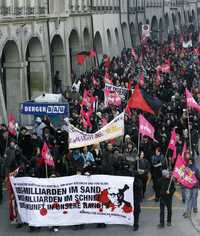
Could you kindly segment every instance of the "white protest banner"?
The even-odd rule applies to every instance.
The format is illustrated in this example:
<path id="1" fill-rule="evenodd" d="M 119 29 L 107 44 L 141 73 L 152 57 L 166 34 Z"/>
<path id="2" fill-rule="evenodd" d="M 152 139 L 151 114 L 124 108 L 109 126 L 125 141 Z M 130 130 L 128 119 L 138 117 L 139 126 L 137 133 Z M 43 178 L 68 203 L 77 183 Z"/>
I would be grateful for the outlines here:
<path id="1" fill-rule="evenodd" d="M 116 138 L 124 135 L 124 112 L 123 112 L 109 123 L 101 129 L 95 133 L 90 134 L 82 131 L 78 129 L 69 123 L 67 127 L 67 130 L 69 134 L 69 149 L 73 149 L 92 145 L 98 143 Z"/>
<path id="2" fill-rule="evenodd" d="M 128 92 L 128 89 L 121 87 L 115 86 L 111 84 L 106 83 L 105 86 L 105 87 L 104 91 L 108 91 L 117 92 L 117 93 L 120 97 L 121 99 L 125 99 L 126 96 Z"/>
<path id="3" fill-rule="evenodd" d="M 101 175 L 88 176 L 76 175 L 75 176 L 55 178 L 42 179 L 27 177 L 11 177 L 10 179 L 14 192 L 20 217 L 23 223 L 27 223 L 31 226 L 41 227 L 52 226 L 63 226 L 83 224 L 101 223 L 110 224 L 116 224 L 133 225 L 134 221 L 134 211 L 133 186 L 134 178 L 130 177 L 109 176 Z"/>

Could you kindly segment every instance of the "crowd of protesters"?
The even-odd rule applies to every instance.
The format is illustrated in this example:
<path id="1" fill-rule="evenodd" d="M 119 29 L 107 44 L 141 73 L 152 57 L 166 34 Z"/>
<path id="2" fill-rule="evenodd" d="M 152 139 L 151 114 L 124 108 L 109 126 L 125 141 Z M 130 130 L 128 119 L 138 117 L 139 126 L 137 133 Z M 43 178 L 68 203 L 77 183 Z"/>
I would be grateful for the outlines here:
<path id="1" fill-rule="evenodd" d="M 20 167 L 17 176 L 29 176 L 43 178 L 47 177 L 44 163 L 41 157 L 42 145 L 46 142 L 56 163 L 54 168 L 48 167 L 48 177 L 55 176 L 67 176 L 77 174 L 102 174 L 126 176 L 135 176 L 134 192 L 135 218 L 134 229 L 138 230 L 139 224 L 140 204 L 145 197 L 147 182 L 152 179 L 156 202 L 160 200 L 160 227 L 164 227 L 164 211 L 165 205 L 168 210 L 167 225 L 171 227 L 172 205 L 172 197 L 175 190 L 174 181 L 169 188 L 170 172 L 173 168 L 172 153 L 167 148 L 172 129 L 175 128 L 177 133 L 177 155 L 182 152 L 183 144 L 192 149 L 184 155 L 195 174 L 200 181 L 200 173 L 195 164 L 195 158 L 199 157 L 200 121 L 200 114 L 194 110 L 187 112 L 184 94 L 185 88 L 189 88 L 198 104 L 200 100 L 200 44 L 197 32 L 180 34 L 169 35 L 168 40 L 161 43 L 156 40 L 148 40 L 135 49 L 137 59 L 133 54 L 131 49 L 123 49 L 120 56 L 111 58 L 105 55 L 99 65 L 79 77 L 72 73 L 73 84 L 71 90 L 62 94 L 70 105 L 70 113 L 69 122 L 78 128 L 89 133 L 97 131 L 127 108 L 127 102 L 131 95 L 131 92 L 139 81 L 141 73 L 144 73 L 144 80 L 140 85 L 149 95 L 156 97 L 162 101 L 162 106 L 157 116 L 145 112 L 145 116 L 154 126 L 156 131 L 155 136 L 157 143 L 146 137 L 142 138 L 138 149 L 138 116 L 143 111 L 131 108 L 125 115 L 125 136 L 99 144 L 74 150 L 68 150 L 68 134 L 61 127 L 55 127 L 48 117 L 37 117 L 34 126 L 31 130 L 20 126 L 16 136 L 10 134 L 7 126 L 2 124 L 0 128 L 0 203 L 3 199 L 2 188 L 3 181 L 8 178 L 9 174 Z M 122 99 L 120 105 L 110 105 L 105 108 L 104 95 L 105 80 L 116 86 L 127 88 L 128 92 L 126 97 Z M 198 185 L 191 190 L 183 188 L 183 201 L 187 205 L 184 214 L 185 218 L 190 217 L 192 209 L 197 214 L 197 203 Z M 87 121 L 83 114 L 87 114 L 89 108 L 81 103 L 85 90 L 90 91 L 90 95 L 95 98 L 95 108 Z M 160 73 L 158 81 L 157 67 L 167 61 L 170 65 L 170 73 Z M 183 48 L 181 38 L 185 41 L 192 40 L 193 47 Z M 56 83 L 56 90 L 60 90 L 61 83 Z M 59 81 L 59 72 L 55 77 Z M 106 227 L 100 223 L 99 227 Z M 189 128 L 188 125 L 188 113 L 189 115 Z M 199 53 L 193 49 L 199 49 Z M 189 139 L 191 134 L 191 146 Z"/>

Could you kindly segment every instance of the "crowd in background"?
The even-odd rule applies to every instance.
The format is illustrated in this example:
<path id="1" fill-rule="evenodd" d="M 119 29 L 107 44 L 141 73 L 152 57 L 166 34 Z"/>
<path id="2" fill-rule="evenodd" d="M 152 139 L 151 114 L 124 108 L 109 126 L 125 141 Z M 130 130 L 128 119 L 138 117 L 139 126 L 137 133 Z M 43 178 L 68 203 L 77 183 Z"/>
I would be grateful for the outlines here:
<path id="1" fill-rule="evenodd" d="M 156 202 L 163 197 L 162 186 L 168 187 L 167 183 L 160 185 L 161 176 L 169 177 L 166 168 L 172 170 L 174 163 L 171 159 L 172 155 L 170 151 L 166 153 L 172 129 L 175 128 L 177 133 L 177 154 L 181 153 L 184 142 L 190 148 L 189 135 L 191 133 L 192 153 L 188 153 L 192 165 L 194 165 L 194 159 L 200 155 L 198 147 L 200 136 L 200 114 L 194 110 L 189 110 L 189 130 L 188 126 L 188 116 L 184 94 L 185 87 L 191 91 L 196 101 L 200 104 L 200 52 L 197 32 L 181 34 L 169 35 L 168 40 L 164 42 L 149 40 L 135 49 L 138 58 L 134 57 L 131 49 L 123 49 L 120 56 L 111 58 L 106 54 L 99 65 L 80 76 L 72 75 L 73 84 L 70 92 L 66 91 L 63 95 L 70 105 L 70 113 L 69 122 L 78 128 L 89 133 L 95 132 L 101 128 L 126 109 L 131 93 L 140 79 L 141 73 L 144 73 L 144 81 L 140 85 L 148 94 L 161 100 L 162 106 L 157 116 L 145 112 L 145 116 L 155 128 L 155 136 L 157 143 L 146 137 L 142 138 L 138 149 L 138 115 L 144 112 L 140 110 L 132 109 L 125 113 L 125 136 L 99 144 L 74 150 L 68 150 L 68 134 L 61 127 L 55 127 L 49 117 L 37 117 L 34 126 L 31 130 L 21 125 L 16 136 L 10 134 L 6 125 L 2 124 L 0 128 L 0 203 L 2 199 L 2 184 L 9 174 L 20 167 L 17 176 L 29 176 L 43 178 L 47 177 L 41 154 L 42 145 L 46 142 L 56 163 L 54 168 L 48 167 L 48 176 L 67 176 L 79 173 L 119 175 L 136 177 L 135 186 L 135 208 L 139 210 L 135 214 L 135 230 L 138 229 L 140 202 L 145 198 L 146 186 L 151 172 Z M 118 106 L 112 105 L 105 107 L 104 94 L 105 80 L 115 86 L 126 88 L 128 93 Z M 90 95 L 95 98 L 95 107 L 85 125 L 83 115 L 89 112 L 88 107 L 82 103 L 85 90 L 90 91 Z M 161 73 L 158 81 L 157 66 L 170 61 L 170 73 Z M 182 49 L 181 36 L 186 41 L 192 39 L 193 47 Z M 197 212 L 197 206 L 191 206 L 185 217 L 189 216 L 191 209 Z M 196 167 L 191 167 L 197 173 L 197 177 L 200 179 L 199 173 Z M 56 90 L 60 90 L 61 83 L 57 83 Z M 183 190 L 183 201 L 188 200 Z M 199 53 L 194 53 L 194 49 L 198 49 Z M 175 190 L 173 185 L 171 197 Z M 171 223 L 170 213 L 168 223 Z"/>

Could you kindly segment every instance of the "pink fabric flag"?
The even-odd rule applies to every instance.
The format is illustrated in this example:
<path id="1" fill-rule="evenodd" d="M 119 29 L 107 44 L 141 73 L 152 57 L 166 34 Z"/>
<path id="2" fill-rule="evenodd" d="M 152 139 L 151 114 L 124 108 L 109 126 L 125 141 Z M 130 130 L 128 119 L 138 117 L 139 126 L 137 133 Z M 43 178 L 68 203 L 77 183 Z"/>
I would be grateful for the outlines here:
<path id="1" fill-rule="evenodd" d="M 138 60 L 138 54 L 137 56 L 136 52 L 134 48 L 131 49 L 131 54 L 136 61 Z"/>
<path id="2" fill-rule="evenodd" d="M 140 114 L 139 119 L 139 134 L 141 134 L 143 136 L 147 136 L 154 140 L 156 143 L 157 141 L 154 136 L 155 130 L 153 126 L 146 120 L 144 116 Z"/>
<path id="3" fill-rule="evenodd" d="M 172 132 L 171 131 L 171 136 L 170 141 L 168 147 L 168 149 L 173 150 L 176 148 L 176 132 L 174 128 Z"/>
<path id="4" fill-rule="evenodd" d="M 49 148 L 47 144 L 45 143 L 47 142 L 45 142 L 42 148 L 42 159 L 43 159 L 45 164 L 49 166 L 53 166 L 52 167 L 55 165 L 54 162 L 53 158 L 49 150 Z"/>
<path id="5" fill-rule="evenodd" d="M 191 189 L 192 188 L 198 183 L 198 181 L 196 177 L 190 168 L 188 168 L 184 159 L 184 150 L 186 147 L 186 145 L 184 145 L 183 150 L 181 155 L 179 154 L 177 158 L 177 159 L 173 173 L 173 177 L 175 177 L 179 183 L 186 187 L 187 188 Z"/>
<path id="6" fill-rule="evenodd" d="M 172 132 L 171 131 L 171 136 L 170 141 L 168 146 L 168 150 L 169 149 L 173 151 L 172 160 L 174 162 L 176 158 L 177 153 L 176 150 L 176 132 L 174 128 Z"/>
<path id="7" fill-rule="evenodd" d="M 200 106 L 195 100 L 192 95 L 189 91 L 190 90 L 186 89 L 185 93 L 186 95 L 186 100 L 188 109 L 189 108 L 193 108 L 199 112 L 200 112 Z"/>
<path id="8" fill-rule="evenodd" d="M 8 117 L 8 130 L 11 135 L 16 136 L 17 134 L 16 127 L 15 126 L 16 120 L 13 114 L 9 114 Z"/>

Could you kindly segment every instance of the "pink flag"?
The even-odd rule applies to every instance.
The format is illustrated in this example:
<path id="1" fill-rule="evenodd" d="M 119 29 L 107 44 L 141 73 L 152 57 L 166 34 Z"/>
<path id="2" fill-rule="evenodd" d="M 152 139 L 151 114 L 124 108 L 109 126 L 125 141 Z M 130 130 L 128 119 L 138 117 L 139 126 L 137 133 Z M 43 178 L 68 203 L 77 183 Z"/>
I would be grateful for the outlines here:
<path id="1" fill-rule="evenodd" d="M 177 158 L 177 159 L 173 173 L 173 177 L 175 177 L 179 183 L 186 187 L 191 189 L 192 188 L 198 183 L 198 181 L 196 177 L 192 171 L 191 169 L 186 166 L 186 163 L 182 155 L 179 154 Z"/>
<path id="2" fill-rule="evenodd" d="M 168 150 L 169 149 L 173 151 L 172 160 L 174 162 L 176 158 L 177 153 L 176 150 L 176 132 L 174 128 L 172 132 L 171 131 L 171 136 L 170 141 L 168 146 Z"/>
<path id="3" fill-rule="evenodd" d="M 185 93 L 186 95 L 186 100 L 188 109 L 189 108 L 193 108 L 199 112 L 200 112 L 200 106 L 195 100 L 192 95 L 189 91 L 190 90 L 186 89 Z"/>
<path id="4" fill-rule="evenodd" d="M 141 134 L 143 136 L 147 136 L 154 140 L 156 143 L 157 141 L 154 136 L 155 130 L 153 126 L 146 120 L 144 116 L 140 114 L 139 119 L 139 134 Z"/>
<path id="5" fill-rule="evenodd" d="M 131 53 L 133 57 L 137 62 L 138 59 L 138 55 L 136 53 L 135 49 L 133 47 L 131 50 Z"/>
<path id="6" fill-rule="evenodd" d="M 45 142 L 42 148 L 42 159 L 43 159 L 45 164 L 53 167 L 55 165 L 54 162 L 52 155 L 51 155 L 47 144 L 45 143 L 47 142 Z"/>
<path id="7" fill-rule="evenodd" d="M 171 131 L 171 136 L 170 141 L 168 147 L 168 149 L 173 150 L 176 148 L 176 132 L 174 128 L 172 132 Z"/>
<path id="8" fill-rule="evenodd" d="M 16 119 L 15 118 L 13 114 L 9 114 L 8 117 L 8 130 L 11 135 L 16 136 L 17 132 L 15 126 Z"/>

